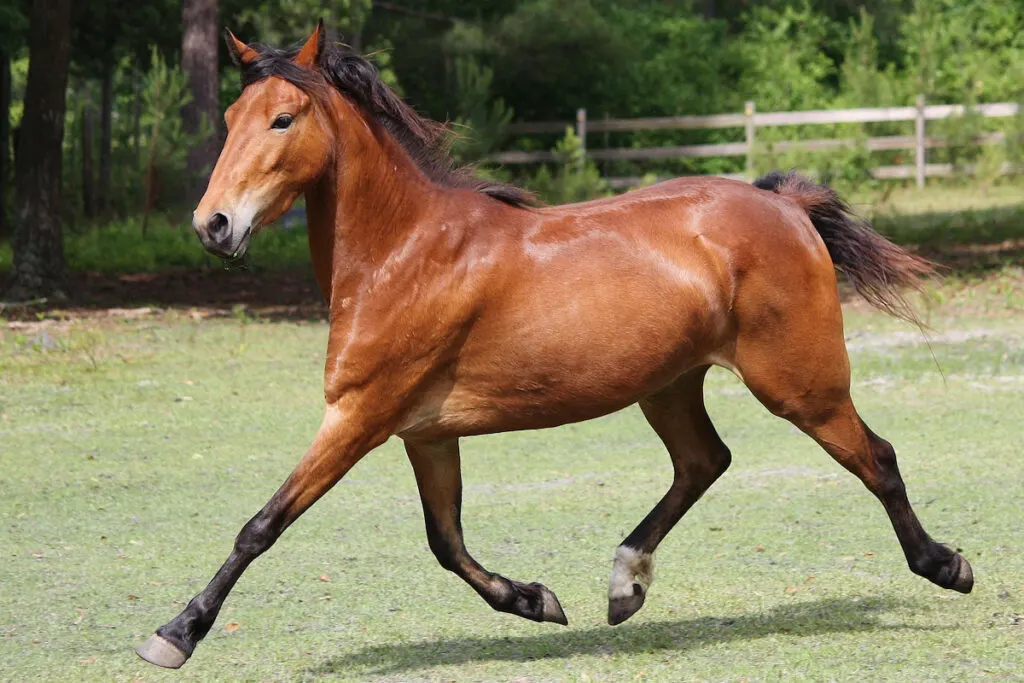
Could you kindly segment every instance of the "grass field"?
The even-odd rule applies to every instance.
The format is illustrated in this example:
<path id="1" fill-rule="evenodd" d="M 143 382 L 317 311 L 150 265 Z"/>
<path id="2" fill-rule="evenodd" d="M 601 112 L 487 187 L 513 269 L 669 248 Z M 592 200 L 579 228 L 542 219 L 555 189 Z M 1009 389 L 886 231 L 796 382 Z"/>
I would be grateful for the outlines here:
<path id="1" fill-rule="evenodd" d="M 571 625 L 536 624 L 491 611 L 467 585 L 438 567 L 426 544 L 415 486 L 400 446 L 393 440 L 366 459 L 244 575 L 208 637 L 180 672 L 157 670 L 136 658 L 132 649 L 200 590 L 226 555 L 236 532 L 286 476 L 319 425 L 325 324 L 265 322 L 242 313 L 215 320 L 182 310 L 5 325 L 0 336 L 0 680 L 518 680 L 951 680 L 1024 678 L 1024 462 L 1020 448 L 1024 406 L 1024 272 L 1008 268 L 983 280 L 952 282 L 939 290 L 930 317 L 934 362 L 918 331 L 853 304 L 847 311 L 847 329 L 855 376 L 855 398 L 867 423 L 895 444 L 913 503 L 931 535 L 963 549 L 975 569 L 976 589 L 968 597 L 942 590 L 909 573 L 881 507 L 860 484 L 790 425 L 769 415 L 730 374 L 715 371 L 708 390 L 709 410 L 734 455 L 734 465 L 661 546 L 648 603 L 632 620 L 616 628 L 605 625 L 607 579 L 614 547 L 659 498 L 670 481 L 668 458 L 637 409 L 550 431 L 464 439 L 467 544 L 484 566 L 516 579 L 543 582 L 559 595 Z"/>

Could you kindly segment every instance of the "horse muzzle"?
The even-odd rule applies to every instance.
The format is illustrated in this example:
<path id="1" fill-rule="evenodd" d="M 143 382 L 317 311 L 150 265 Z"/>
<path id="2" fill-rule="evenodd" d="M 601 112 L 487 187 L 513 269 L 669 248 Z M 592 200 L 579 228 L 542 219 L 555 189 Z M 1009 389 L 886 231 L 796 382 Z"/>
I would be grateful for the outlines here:
<path id="1" fill-rule="evenodd" d="M 208 253 L 223 259 L 232 259 L 242 257 L 247 250 L 251 240 L 252 230 L 251 226 L 236 226 L 230 215 L 222 212 L 216 212 L 207 217 L 201 217 L 194 214 L 192 225 L 201 242 Z"/>

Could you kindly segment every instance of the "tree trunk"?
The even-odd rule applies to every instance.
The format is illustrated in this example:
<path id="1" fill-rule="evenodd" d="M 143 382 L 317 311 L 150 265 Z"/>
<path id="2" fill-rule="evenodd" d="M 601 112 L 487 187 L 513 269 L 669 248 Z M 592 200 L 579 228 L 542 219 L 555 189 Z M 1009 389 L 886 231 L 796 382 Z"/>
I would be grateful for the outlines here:
<path id="1" fill-rule="evenodd" d="M 114 71 L 112 66 L 108 66 L 104 72 L 101 91 L 101 133 L 99 166 L 99 180 L 97 196 L 97 208 L 101 215 L 107 214 L 110 209 L 112 137 L 113 81 Z"/>
<path id="2" fill-rule="evenodd" d="M 219 108 L 218 50 L 220 45 L 218 25 L 218 0 L 184 0 L 181 67 L 188 79 L 192 100 L 182 111 L 182 120 L 185 131 L 194 134 L 205 129 L 208 134 L 203 140 L 195 145 L 188 155 L 187 169 L 195 179 L 194 196 L 189 199 L 198 199 L 207 181 L 217 157 L 219 137 L 217 133 Z"/>
<path id="3" fill-rule="evenodd" d="M 133 136 L 132 141 L 136 168 L 141 168 L 141 96 L 141 76 L 137 67 L 133 67 L 133 74 L 134 99 L 133 120 Z"/>
<path id="4" fill-rule="evenodd" d="M 8 233 L 7 222 L 7 199 L 10 162 L 11 132 L 10 127 L 11 85 L 10 55 L 4 51 L 0 51 L 0 239 Z"/>
<path id="5" fill-rule="evenodd" d="M 60 217 L 61 170 L 66 100 L 66 91 L 71 41 L 71 0 L 34 0 L 31 12 L 29 39 L 30 60 L 16 169 L 17 186 L 16 217 L 13 244 L 13 274 L 8 299 L 21 300 L 35 297 L 66 298 L 66 278 Z"/>
<path id="6" fill-rule="evenodd" d="M 91 102 L 86 99 L 81 109 L 82 177 L 82 194 L 83 212 L 86 218 L 91 220 L 95 216 L 93 159 L 94 137 L 93 131 L 94 125 L 94 113 Z"/>

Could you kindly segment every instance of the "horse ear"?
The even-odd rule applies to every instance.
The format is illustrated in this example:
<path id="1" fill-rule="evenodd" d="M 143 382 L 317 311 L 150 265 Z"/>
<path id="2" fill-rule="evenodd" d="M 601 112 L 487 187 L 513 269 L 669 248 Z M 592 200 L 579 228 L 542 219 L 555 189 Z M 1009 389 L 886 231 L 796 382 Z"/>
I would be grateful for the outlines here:
<path id="1" fill-rule="evenodd" d="M 248 65 L 257 59 L 259 55 L 256 51 L 237 38 L 229 29 L 225 29 L 225 38 L 229 53 L 233 62 L 238 66 Z"/>
<path id="2" fill-rule="evenodd" d="M 294 63 L 305 68 L 313 68 L 317 67 L 324 47 L 326 34 L 322 17 L 318 23 L 312 34 L 307 40 L 294 59 Z"/>

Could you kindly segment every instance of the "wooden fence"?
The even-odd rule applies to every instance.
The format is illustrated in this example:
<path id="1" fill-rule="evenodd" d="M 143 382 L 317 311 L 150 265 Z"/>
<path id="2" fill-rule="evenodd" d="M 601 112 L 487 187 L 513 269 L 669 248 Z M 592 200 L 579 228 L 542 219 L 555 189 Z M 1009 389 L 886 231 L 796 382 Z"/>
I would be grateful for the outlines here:
<path id="1" fill-rule="evenodd" d="M 926 177 L 953 175 L 952 164 L 927 164 L 927 149 L 949 146 L 948 141 L 926 135 L 926 122 L 964 115 L 968 109 L 962 105 L 926 105 L 923 97 L 918 97 L 916 106 L 758 113 L 753 102 L 747 101 L 744 112 L 704 116 L 682 116 L 628 119 L 607 119 L 588 120 L 585 108 L 577 110 L 576 122 L 526 122 L 509 124 L 508 132 L 515 135 L 562 133 L 569 127 L 574 127 L 588 157 L 594 160 L 644 160 L 673 158 L 746 157 L 746 172 L 730 176 L 751 179 L 754 174 L 754 160 L 758 128 L 797 125 L 915 121 L 915 135 L 875 137 L 864 139 L 817 139 L 773 142 L 770 147 L 774 153 L 796 150 L 821 151 L 864 144 L 868 150 L 915 150 L 915 165 L 878 166 L 870 170 L 874 177 L 884 179 L 902 179 L 914 177 L 918 187 L 924 186 Z M 587 149 L 587 134 L 606 132 L 713 129 L 744 128 L 744 142 L 636 148 Z M 493 155 L 490 160 L 504 164 L 522 164 L 556 161 L 556 153 L 549 151 L 507 151 Z M 976 105 L 971 111 L 985 117 L 1010 117 L 1018 115 L 1020 107 L 1016 102 Z M 975 144 L 1001 144 L 1004 139 L 1004 133 L 993 133 L 976 138 Z M 626 187 L 640 183 L 640 178 L 607 178 L 612 187 Z M 1007 164 L 1004 173 L 1013 170 Z"/>

